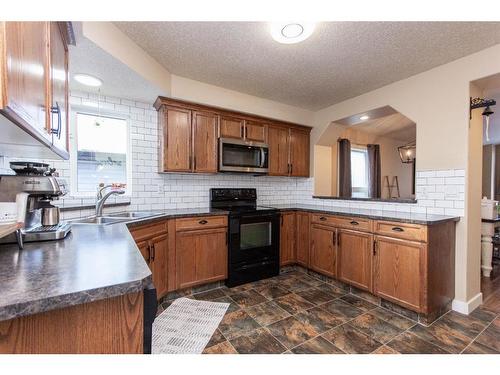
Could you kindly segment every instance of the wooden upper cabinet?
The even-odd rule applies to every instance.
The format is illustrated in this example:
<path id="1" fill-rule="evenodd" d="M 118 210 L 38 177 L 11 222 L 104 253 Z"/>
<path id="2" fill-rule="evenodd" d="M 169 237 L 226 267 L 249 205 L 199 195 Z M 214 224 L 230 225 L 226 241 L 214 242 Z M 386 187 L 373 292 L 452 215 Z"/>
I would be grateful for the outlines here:
<path id="1" fill-rule="evenodd" d="M 50 22 L 50 78 L 51 100 L 50 110 L 51 114 L 49 124 L 52 135 L 52 143 L 57 147 L 62 150 L 68 151 L 68 135 L 69 113 L 69 102 L 68 95 L 69 91 L 68 70 L 68 48 L 58 22 Z"/>
<path id="2" fill-rule="evenodd" d="M 296 241 L 295 245 L 296 253 L 296 262 L 301 265 L 305 267 L 309 267 L 309 257 L 310 235 L 310 214 L 306 212 L 299 212 L 301 211 L 295 213 L 296 227 Z"/>
<path id="3" fill-rule="evenodd" d="M 287 176 L 289 173 L 289 129 L 280 127 L 270 127 L 268 129 L 269 159 L 269 175 L 280 176 Z"/>
<path id="4" fill-rule="evenodd" d="M 290 131 L 290 175 L 297 177 L 309 177 L 309 168 L 310 136 L 308 132 L 291 128 Z"/>
<path id="5" fill-rule="evenodd" d="M 337 253 L 338 265 L 337 274 L 339 279 L 366 291 L 372 291 L 372 259 L 373 237 L 370 233 L 366 233 L 342 229 L 338 229 L 337 234 Z"/>
<path id="6" fill-rule="evenodd" d="M 266 142 L 267 138 L 267 126 L 266 124 L 254 121 L 245 121 L 245 139 L 249 141 Z"/>
<path id="7" fill-rule="evenodd" d="M 383 298 L 401 305 L 410 309 L 423 312 L 424 306 L 424 300 L 426 292 L 425 287 L 426 273 L 425 256 L 426 244 L 404 240 L 380 236 L 376 236 L 374 261 L 375 265 L 374 270 L 374 293 Z"/>
<path id="8" fill-rule="evenodd" d="M 295 255 L 295 212 L 285 212 L 281 214 L 280 241 L 280 265 L 282 266 L 295 263 L 296 258 Z"/>
<path id="9" fill-rule="evenodd" d="M 194 111 L 192 115 L 193 139 L 193 172 L 216 173 L 217 171 L 217 141 L 218 119 L 218 115 L 213 113 L 198 112 Z"/>
<path id="10" fill-rule="evenodd" d="M 336 247 L 335 243 L 336 233 L 336 229 L 329 227 L 313 224 L 311 227 L 310 237 L 311 235 L 311 242 L 309 262 L 309 267 L 316 272 L 332 277 L 336 277 Z"/>
<path id="11" fill-rule="evenodd" d="M 220 137 L 226 138 L 230 138 L 243 139 L 244 137 L 244 132 L 245 120 L 235 117 L 230 117 L 225 115 L 221 115 L 220 120 Z"/>
<path id="12" fill-rule="evenodd" d="M 163 107 L 163 114 L 162 122 L 163 132 L 163 166 L 162 171 L 171 172 L 190 172 L 192 167 L 191 150 L 191 111 L 185 109 L 174 107 Z"/>
<path id="13" fill-rule="evenodd" d="M 51 140 L 48 125 L 48 116 L 47 108 L 49 104 L 49 98 L 47 94 L 48 73 L 47 57 L 49 53 L 49 22 L 2 22 L 5 61 L 2 62 L 2 88 L 0 95 L 2 99 L 1 107 L 6 114 L 30 133 Z"/>

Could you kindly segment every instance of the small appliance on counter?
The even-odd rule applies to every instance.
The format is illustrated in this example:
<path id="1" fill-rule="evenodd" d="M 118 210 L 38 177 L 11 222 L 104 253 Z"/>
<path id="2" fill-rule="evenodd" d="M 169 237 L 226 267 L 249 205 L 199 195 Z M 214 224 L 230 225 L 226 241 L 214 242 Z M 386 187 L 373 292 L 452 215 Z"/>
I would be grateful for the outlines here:
<path id="1" fill-rule="evenodd" d="M 210 208 L 229 210 L 228 251 L 228 277 L 226 281 L 226 286 L 233 287 L 246 283 L 279 275 L 280 212 L 276 208 L 257 206 L 257 193 L 255 188 L 212 188 L 210 192 Z"/>
<path id="2" fill-rule="evenodd" d="M 55 169 L 50 169 L 48 165 L 43 163 L 15 162 L 10 164 L 17 175 L 0 175 L 0 202 L 9 203 L 16 203 L 20 208 L 17 221 L 24 224 L 19 230 L 4 237 L 0 238 L 0 243 L 18 243 L 21 249 L 24 242 L 31 242 L 64 239 L 71 230 L 70 224 L 60 221 L 59 208 L 51 203 L 67 193 L 65 180 L 56 176 Z M 21 203 L 19 197 L 25 197 Z"/>

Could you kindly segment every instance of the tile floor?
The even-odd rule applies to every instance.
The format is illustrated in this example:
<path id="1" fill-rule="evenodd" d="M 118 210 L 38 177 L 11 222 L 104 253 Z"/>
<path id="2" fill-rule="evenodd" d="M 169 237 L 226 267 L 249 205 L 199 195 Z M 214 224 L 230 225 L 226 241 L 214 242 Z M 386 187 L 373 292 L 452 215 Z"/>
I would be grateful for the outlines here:
<path id="1" fill-rule="evenodd" d="M 500 353 L 500 295 L 492 295 L 485 304 L 468 316 L 451 311 L 446 314 L 427 327 L 351 294 L 300 271 L 292 271 L 276 277 L 232 288 L 223 287 L 192 295 L 187 297 L 205 300 L 231 303 L 227 312 L 203 353 L 219 354 L 228 353 L 277 354 L 281 353 L 296 354 L 321 353 L 327 354 L 364 353 L 396 354 L 437 353 Z M 159 307 L 162 311 L 170 302 L 165 302 Z"/>

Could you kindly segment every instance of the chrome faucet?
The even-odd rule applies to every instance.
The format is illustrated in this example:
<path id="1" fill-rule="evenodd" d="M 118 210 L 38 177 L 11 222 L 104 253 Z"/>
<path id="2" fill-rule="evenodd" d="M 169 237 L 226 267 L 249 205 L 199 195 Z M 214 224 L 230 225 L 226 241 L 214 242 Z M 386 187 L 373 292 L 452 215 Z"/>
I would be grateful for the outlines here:
<path id="1" fill-rule="evenodd" d="M 99 187 L 96 198 L 95 211 L 95 215 L 96 217 L 100 217 L 102 216 L 102 212 L 105 201 L 112 195 L 121 195 L 125 193 L 125 191 L 122 187 L 117 187 L 114 185 L 108 185 L 100 184 Z M 109 189 L 107 188 L 111 188 L 113 189 L 107 192 L 107 193 L 103 195 L 104 190 Z"/>

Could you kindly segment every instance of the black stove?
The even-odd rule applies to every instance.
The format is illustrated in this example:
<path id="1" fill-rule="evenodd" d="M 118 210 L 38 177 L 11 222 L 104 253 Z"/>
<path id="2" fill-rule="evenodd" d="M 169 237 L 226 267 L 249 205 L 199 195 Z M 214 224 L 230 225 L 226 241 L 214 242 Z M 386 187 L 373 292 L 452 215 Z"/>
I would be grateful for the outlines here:
<path id="1" fill-rule="evenodd" d="M 229 211 L 228 272 L 227 286 L 232 287 L 265 278 L 279 275 L 279 223 L 280 215 L 279 210 L 271 207 L 258 206 L 256 189 L 246 188 L 215 188 L 210 190 L 210 198 L 211 208 Z"/>

